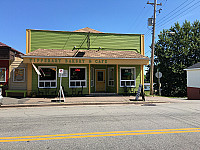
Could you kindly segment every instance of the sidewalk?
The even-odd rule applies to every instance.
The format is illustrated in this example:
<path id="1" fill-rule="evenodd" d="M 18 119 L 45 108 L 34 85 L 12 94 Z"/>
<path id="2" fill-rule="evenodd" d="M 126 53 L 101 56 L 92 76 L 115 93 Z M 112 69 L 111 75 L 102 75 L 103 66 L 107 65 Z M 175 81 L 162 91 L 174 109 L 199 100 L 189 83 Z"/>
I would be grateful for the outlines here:
<path id="1" fill-rule="evenodd" d="M 140 98 L 139 101 L 135 101 L 135 96 L 103 96 L 99 97 L 66 97 L 65 102 L 55 102 L 51 102 L 51 100 L 56 100 L 58 101 L 58 98 L 22 98 L 18 99 L 18 98 L 5 97 L 1 100 L 0 101 L 2 104 L 0 107 L 0 108 L 11 107 L 33 107 L 52 106 L 77 105 L 97 105 L 116 104 L 137 104 L 156 103 L 176 103 L 187 102 L 187 100 L 183 99 L 172 99 L 172 98 L 152 96 L 145 97 L 145 102 L 142 101 L 140 96 Z M 134 101 L 129 101 L 132 100 Z"/>

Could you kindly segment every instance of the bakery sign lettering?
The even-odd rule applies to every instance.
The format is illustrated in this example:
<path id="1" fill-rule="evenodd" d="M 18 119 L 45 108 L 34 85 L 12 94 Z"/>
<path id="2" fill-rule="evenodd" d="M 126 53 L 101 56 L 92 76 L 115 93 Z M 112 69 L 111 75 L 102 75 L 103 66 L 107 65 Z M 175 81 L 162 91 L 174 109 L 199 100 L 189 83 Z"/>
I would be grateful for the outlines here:
<path id="1" fill-rule="evenodd" d="M 55 64 L 53 63 L 68 64 L 107 64 L 108 62 L 108 60 L 104 59 L 65 59 L 49 58 L 30 58 L 29 61 L 29 63 L 50 63 Z"/>

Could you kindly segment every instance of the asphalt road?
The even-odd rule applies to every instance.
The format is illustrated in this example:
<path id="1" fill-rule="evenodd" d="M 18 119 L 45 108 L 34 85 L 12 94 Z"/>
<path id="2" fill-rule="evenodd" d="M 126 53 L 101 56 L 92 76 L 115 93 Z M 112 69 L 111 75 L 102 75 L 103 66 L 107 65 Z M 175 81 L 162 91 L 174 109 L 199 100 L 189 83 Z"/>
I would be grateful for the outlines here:
<path id="1" fill-rule="evenodd" d="M 37 149 L 60 149 L 89 149 L 87 150 L 98 149 L 100 150 L 105 149 L 125 150 L 123 149 L 147 149 L 151 150 L 158 149 L 158 150 L 165 149 L 186 150 L 193 149 L 200 150 L 200 101 L 193 101 L 185 103 L 159 104 L 155 106 L 127 105 L 78 106 L 58 107 L 47 107 L 25 108 L 14 108 L 0 109 L 0 150 L 15 149 L 24 150 Z"/>

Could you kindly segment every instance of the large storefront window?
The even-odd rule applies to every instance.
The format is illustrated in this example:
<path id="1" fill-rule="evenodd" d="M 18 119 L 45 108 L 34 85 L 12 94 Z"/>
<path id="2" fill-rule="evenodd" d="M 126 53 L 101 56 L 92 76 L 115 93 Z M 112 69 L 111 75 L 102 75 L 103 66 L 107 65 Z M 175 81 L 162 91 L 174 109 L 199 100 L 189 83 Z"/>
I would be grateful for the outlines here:
<path id="1" fill-rule="evenodd" d="M 6 68 L 0 68 L 0 82 L 6 82 Z"/>
<path id="2" fill-rule="evenodd" d="M 25 68 L 14 68 L 13 71 L 13 82 L 24 82 L 25 80 Z"/>
<path id="3" fill-rule="evenodd" d="M 86 71 L 86 67 L 70 67 L 70 74 L 69 83 L 69 87 L 73 88 L 80 87 L 86 87 L 86 76 L 87 78 Z"/>
<path id="4" fill-rule="evenodd" d="M 114 67 L 109 67 L 108 70 L 108 86 L 114 86 Z"/>
<path id="5" fill-rule="evenodd" d="M 39 72 L 40 70 L 41 75 L 38 76 L 38 87 L 41 88 L 56 88 L 57 86 L 57 67 L 47 66 L 43 66 L 45 67 L 39 67 Z"/>
<path id="6" fill-rule="evenodd" d="M 120 87 L 126 87 L 124 86 L 129 87 L 134 87 L 136 86 L 135 75 L 135 68 L 133 67 L 129 67 L 127 68 L 120 68 Z"/>

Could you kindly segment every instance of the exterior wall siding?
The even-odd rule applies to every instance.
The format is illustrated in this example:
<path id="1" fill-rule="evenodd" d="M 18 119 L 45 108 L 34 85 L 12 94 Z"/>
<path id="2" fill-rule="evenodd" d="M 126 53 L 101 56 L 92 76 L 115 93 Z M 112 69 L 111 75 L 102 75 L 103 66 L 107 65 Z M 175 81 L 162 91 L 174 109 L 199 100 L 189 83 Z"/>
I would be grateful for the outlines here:
<path id="1" fill-rule="evenodd" d="M 57 88 L 51 88 L 48 90 L 49 94 L 50 94 L 56 90 L 57 94 L 60 86 L 60 78 L 58 77 L 58 73 L 59 69 L 61 69 L 68 70 L 68 74 L 69 72 L 69 66 L 75 66 L 86 67 L 87 69 L 87 87 L 85 88 L 83 88 L 83 94 L 88 94 L 89 92 L 89 78 L 88 76 L 89 70 L 88 66 L 90 65 L 61 65 L 63 64 L 57 65 L 41 64 L 35 64 L 38 69 L 38 66 L 57 66 Z M 34 69 L 32 67 L 32 91 L 33 91 L 37 93 L 38 91 L 38 76 Z M 66 93 L 67 91 L 68 95 L 71 95 L 72 94 L 72 90 L 73 89 L 69 88 L 69 76 L 67 77 L 63 77 L 62 80 L 62 85 L 65 91 Z M 39 90 L 44 93 L 46 92 L 45 89 L 40 88 Z M 81 91 L 81 88 L 76 88 L 76 94 L 79 91 Z"/>
<path id="2" fill-rule="evenodd" d="M 26 90 L 27 88 L 27 64 L 23 64 L 23 59 L 16 57 L 15 58 L 15 59 L 10 66 L 10 74 L 9 85 L 9 89 L 12 90 Z M 25 81 L 23 82 L 13 82 L 13 76 L 14 68 L 24 68 L 25 70 Z"/>
<path id="3" fill-rule="evenodd" d="M 78 47 L 87 48 L 87 44 L 86 42 L 88 33 L 72 32 L 49 31 L 31 30 L 31 34 L 30 38 L 31 44 L 31 50 L 29 51 L 33 51 L 39 49 L 39 48 L 44 49 L 73 49 L 74 46 Z M 125 34 L 118 34 L 94 33 L 90 33 L 90 48 L 92 49 L 96 49 L 100 47 L 106 50 L 133 50 L 139 52 L 137 53 L 141 53 L 141 35 Z"/>
<path id="4" fill-rule="evenodd" d="M 196 100 L 200 100 L 200 88 L 188 87 L 187 86 L 187 91 L 188 99 L 190 99 L 193 100 L 191 99 Z"/>
<path id="5" fill-rule="evenodd" d="M 117 84 L 116 69 L 116 65 L 92 65 L 90 66 L 94 68 L 94 73 L 95 73 L 95 69 L 105 69 L 106 71 L 106 92 L 109 93 L 117 93 Z M 63 69 L 68 70 L 68 74 L 69 72 L 69 67 L 72 66 L 78 66 L 83 67 L 83 66 L 87 68 L 87 87 L 85 88 L 83 88 L 83 94 L 89 94 L 89 75 L 88 77 L 89 71 L 89 65 L 61 65 L 63 64 L 58 65 L 40 64 L 35 64 L 37 68 L 40 66 L 57 66 L 57 93 L 58 92 L 60 85 L 60 79 L 58 76 L 58 71 L 59 69 Z M 135 67 L 136 69 L 136 87 L 132 88 L 128 88 L 130 93 L 131 90 L 137 91 L 138 87 L 141 82 L 140 70 L 140 66 L 138 65 L 132 66 L 134 65 L 119 65 L 118 68 L 119 72 L 118 73 L 119 80 L 118 78 L 119 90 L 119 94 L 124 94 L 124 88 L 122 87 L 120 87 L 120 67 Z M 32 91 L 38 92 L 38 76 L 33 68 L 32 69 Z M 114 79 L 115 79 L 113 87 L 109 86 L 108 85 L 108 67 L 114 67 Z M 67 91 L 70 96 L 72 94 L 72 90 L 73 89 L 69 88 L 69 76 L 67 77 L 63 77 L 62 80 L 62 86 L 63 86 L 65 91 Z M 91 88 L 91 93 L 94 93 L 95 91 L 95 74 L 94 75 L 94 86 L 92 87 Z M 55 88 L 51 88 L 53 89 L 49 89 L 49 94 L 56 90 Z M 45 89 L 40 88 L 40 92 L 41 90 L 44 94 L 46 92 Z M 80 88 L 76 88 L 76 92 L 80 91 L 82 89 Z"/>
<path id="6" fill-rule="evenodd" d="M 194 70 L 188 70 L 187 73 L 187 87 L 191 87 L 200 88 L 200 79 L 199 81 L 200 77 L 200 70 L 196 70 L 198 69 Z"/>

